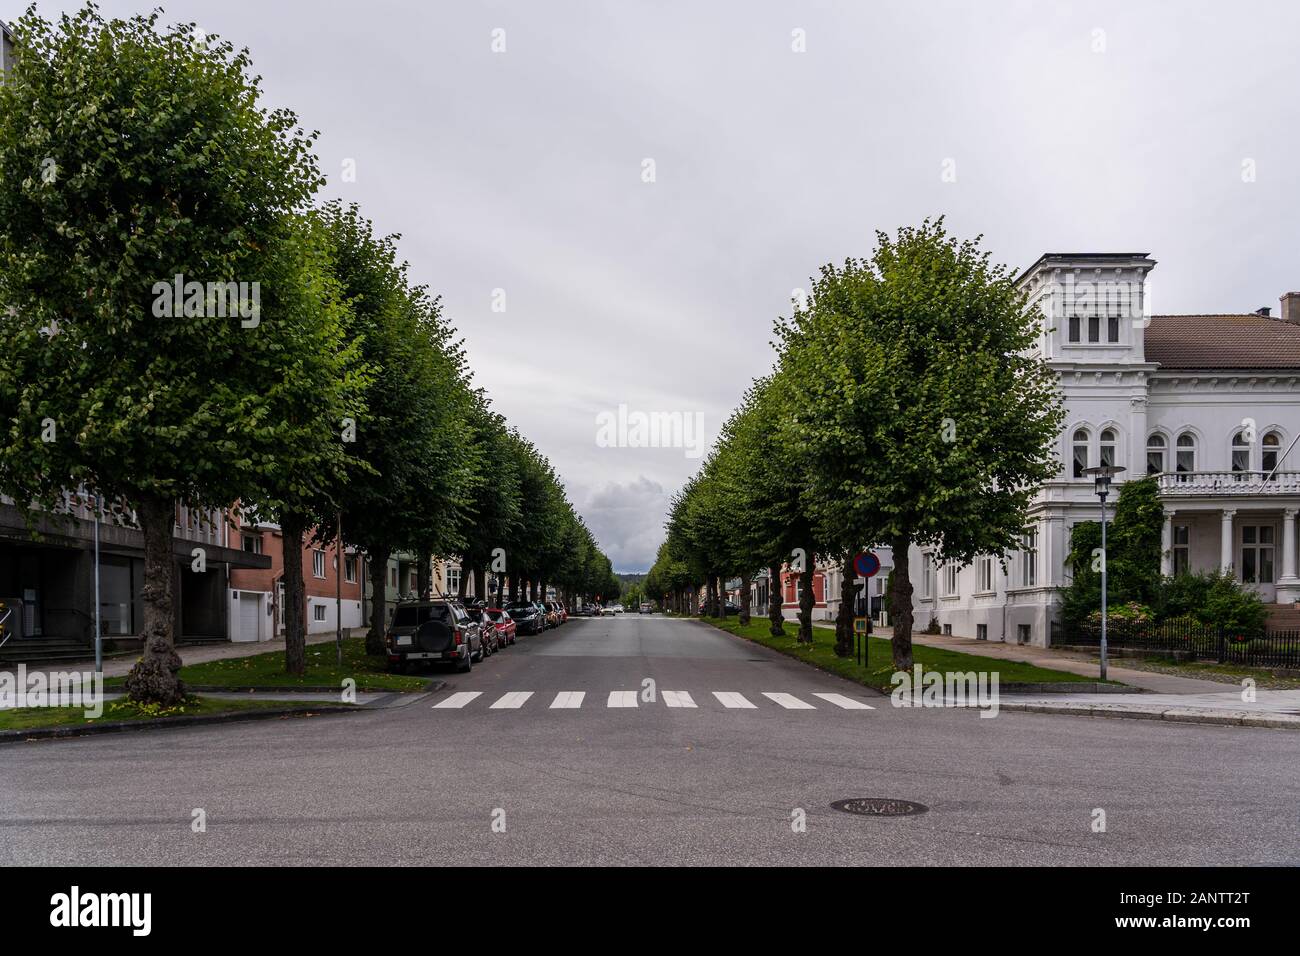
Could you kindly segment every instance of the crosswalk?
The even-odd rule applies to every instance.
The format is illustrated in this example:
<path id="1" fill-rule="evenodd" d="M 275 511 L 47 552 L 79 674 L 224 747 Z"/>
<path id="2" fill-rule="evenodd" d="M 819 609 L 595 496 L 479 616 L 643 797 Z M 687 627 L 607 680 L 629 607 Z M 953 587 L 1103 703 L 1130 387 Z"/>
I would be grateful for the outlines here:
<path id="1" fill-rule="evenodd" d="M 785 710 L 817 710 L 827 705 L 844 710 L 872 710 L 876 708 L 860 700 L 837 693 L 819 692 L 805 696 L 816 698 L 815 702 L 788 692 L 763 692 L 752 700 L 744 694 L 736 691 L 711 691 L 712 698 L 725 710 L 758 710 L 763 702 L 770 702 Z M 662 706 L 672 709 L 700 709 L 690 691 L 663 690 L 657 693 L 652 700 L 643 700 L 636 690 L 617 690 L 609 692 L 604 705 L 606 709 L 628 709 Z M 531 691 L 508 691 L 489 701 L 488 710 L 520 710 L 538 695 Z M 589 701 L 586 691 L 560 691 L 555 694 L 546 709 L 555 710 L 579 710 Z M 433 709 L 463 710 L 483 698 L 482 691 L 459 691 L 432 705 Z M 591 706 L 599 707 L 600 695 L 596 694 Z"/>

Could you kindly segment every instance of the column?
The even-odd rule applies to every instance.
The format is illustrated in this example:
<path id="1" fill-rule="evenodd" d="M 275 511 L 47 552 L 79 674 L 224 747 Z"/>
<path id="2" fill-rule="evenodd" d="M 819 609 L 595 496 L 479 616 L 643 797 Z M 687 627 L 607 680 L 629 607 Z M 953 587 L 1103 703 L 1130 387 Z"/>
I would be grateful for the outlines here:
<path id="1" fill-rule="evenodd" d="M 1297 577 L 1297 536 L 1296 529 L 1298 508 L 1288 508 L 1283 510 L 1282 572 L 1277 581 L 1276 598 L 1277 603 L 1286 603 L 1300 600 L 1300 577 Z"/>
<path id="2" fill-rule="evenodd" d="M 1173 572 L 1173 560 L 1172 556 L 1174 511 L 1165 510 L 1161 539 L 1161 575 L 1165 577 L 1171 576 Z"/>
<path id="3" fill-rule="evenodd" d="M 1226 573 L 1231 571 L 1235 563 L 1234 558 L 1234 530 L 1233 519 L 1236 511 L 1224 509 L 1221 513 L 1221 570 Z"/>

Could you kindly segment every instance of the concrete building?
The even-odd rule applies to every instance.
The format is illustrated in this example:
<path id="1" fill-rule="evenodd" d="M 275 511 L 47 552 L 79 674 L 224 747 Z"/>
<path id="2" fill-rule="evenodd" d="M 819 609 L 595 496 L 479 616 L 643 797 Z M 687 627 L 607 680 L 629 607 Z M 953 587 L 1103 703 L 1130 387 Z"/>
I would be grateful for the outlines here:
<path id="1" fill-rule="evenodd" d="M 1060 589 L 1071 583 L 1066 561 L 1073 525 L 1101 519 L 1101 506 L 1085 468 L 1104 463 L 1125 467 L 1123 478 L 1155 475 L 1164 507 L 1164 572 L 1227 570 L 1269 604 L 1300 601 L 1296 523 L 1300 505 L 1300 452 L 1290 450 L 1300 430 L 1300 292 L 1283 294 L 1277 316 L 1268 307 L 1244 314 L 1149 315 L 1144 280 L 1156 263 L 1144 253 L 1043 255 L 1019 279 L 1042 318 L 1036 351 L 1058 374 L 1068 416 L 1055 448 L 1062 467 L 1058 477 L 1042 486 L 1032 503 L 1022 547 L 1006 555 L 983 556 L 969 566 L 939 565 L 931 548 L 913 548 L 908 561 L 915 589 L 917 629 L 932 621 L 959 636 L 1044 645 L 1059 614 Z"/>

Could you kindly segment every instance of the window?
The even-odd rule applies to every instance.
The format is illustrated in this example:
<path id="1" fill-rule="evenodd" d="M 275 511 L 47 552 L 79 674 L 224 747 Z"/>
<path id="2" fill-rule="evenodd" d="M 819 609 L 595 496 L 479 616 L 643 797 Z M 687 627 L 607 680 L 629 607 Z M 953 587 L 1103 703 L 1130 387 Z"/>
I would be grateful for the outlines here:
<path id="1" fill-rule="evenodd" d="M 1036 586 L 1037 575 L 1036 570 L 1038 553 L 1037 546 L 1037 530 L 1031 529 L 1026 532 L 1021 553 L 1021 585 L 1025 587 Z"/>
<path id="2" fill-rule="evenodd" d="M 244 534 L 242 537 L 242 549 L 246 552 L 256 554 L 263 554 L 263 543 L 261 535 Z"/>
<path id="3" fill-rule="evenodd" d="M 1281 436 L 1276 432 L 1270 432 L 1263 437 L 1262 444 L 1263 448 L 1261 462 L 1261 467 L 1266 476 L 1273 475 L 1269 480 L 1277 480 L 1276 474 L 1271 474 L 1278 468 L 1279 454 L 1279 449 L 1281 442 Z"/>
<path id="4" fill-rule="evenodd" d="M 461 569 L 458 567 L 447 567 L 447 589 L 450 594 L 458 594 L 460 585 Z"/>
<path id="5" fill-rule="evenodd" d="M 1112 466 L 1116 464 L 1116 432 L 1112 429 L 1106 429 L 1101 432 L 1099 448 L 1099 463 L 1104 466 Z"/>
<path id="6" fill-rule="evenodd" d="M 313 618 L 315 622 L 324 622 L 327 620 L 326 613 L 326 605 L 317 603 L 313 605 Z"/>
<path id="7" fill-rule="evenodd" d="M 944 565 L 944 596 L 956 596 L 958 593 L 958 577 L 959 569 L 956 564 L 951 562 Z"/>
<path id="8" fill-rule="evenodd" d="M 350 583 L 355 583 L 357 580 L 357 559 L 356 555 L 346 555 L 344 563 L 345 576 L 345 580 Z"/>
<path id="9" fill-rule="evenodd" d="M 952 636 L 952 627 L 951 623 L 946 623 L 942 625 L 942 631 L 943 635 L 948 636 Z"/>
<path id="10" fill-rule="evenodd" d="M 976 639 L 979 640 L 987 641 L 988 633 L 988 628 L 987 624 L 976 624 Z"/>
<path id="11" fill-rule="evenodd" d="M 932 599 L 933 591 L 934 567 L 933 556 L 930 552 L 922 554 L 922 566 L 921 599 L 926 600 Z"/>
<path id="12" fill-rule="evenodd" d="M 1120 320 L 1118 314 L 1110 314 L 1107 318 L 1107 342 L 1114 344 L 1119 342 L 1119 326 Z"/>
<path id="13" fill-rule="evenodd" d="M 1236 476 L 1234 480 L 1239 481 L 1246 477 L 1243 473 L 1250 472 L 1250 443 L 1244 431 L 1240 431 L 1233 435 L 1231 457 L 1231 470 Z"/>
<path id="14" fill-rule="evenodd" d="M 1263 584 L 1273 584 L 1274 528 L 1268 524 L 1258 526 L 1242 526 L 1241 572 L 1242 583 Z"/>
<path id="15" fill-rule="evenodd" d="M 1186 476 L 1195 470 L 1195 454 L 1196 446 L 1194 437 L 1191 433 L 1185 432 L 1177 437 L 1176 444 L 1175 470 L 1178 475 Z M 1188 477 L 1184 477 L 1179 480 L 1186 481 Z"/>
<path id="16" fill-rule="evenodd" d="M 1174 575 L 1188 573 L 1190 569 L 1190 527 L 1186 525 L 1178 526 L 1173 526 L 1172 557 L 1173 571 Z"/>
<path id="17" fill-rule="evenodd" d="M 1150 435 L 1147 445 L 1147 471 L 1149 475 L 1159 474 L 1165 472 L 1166 442 L 1164 437 L 1158 433 Z"/>
<path id="18" fill-rule="evenodd" d="M 991 592 L 994 590 L 993 585 L 993 558 L 990 556 L 985 556 L 978 559 L 977 566 L 977 590 L 980 592 Z"/>
<path id="19" fill-rule="evenodd" d="M 1100 343 L 1100 316 L 1095 314 L 1088 317 L 1088 339 L 1089 343 Z"/>
<path id="20" fill-rule="evenodd" d="M 1086 429 L 1081 428 L 1076 430 L 1073 436 L 1073 477 L 1077 479 L 1085 477 L 1084 470 L 1088 467 L 1089 451 L 1089 435 Z"/>
<path id="21" fill-rule="evenodd" d="M 1031 626 L 1027 624 L 1021 624 L 1017 626 L 1018 642 L 1021 644 L 1027 644 L 1031 643 Z"/>
<path id="22" fill-rule="evenodd" d="M 316 578 L 325 578 L 326 565 L 325 552 L 318 549 L 313 551 L 313 573 Z"/>
<path id="23" fill-rule="evenodd" d="M 1081 332 L 1081 318 L 1077 313 L 1069 316 L 1068 323 L 1068 341 L 1072 343 L 1079 343 Z"/>

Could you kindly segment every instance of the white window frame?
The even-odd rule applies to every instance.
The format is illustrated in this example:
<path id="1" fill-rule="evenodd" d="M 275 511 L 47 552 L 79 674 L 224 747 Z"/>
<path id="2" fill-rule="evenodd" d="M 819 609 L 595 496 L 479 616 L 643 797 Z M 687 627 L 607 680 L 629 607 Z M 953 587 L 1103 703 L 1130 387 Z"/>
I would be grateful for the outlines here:
<path id="1" fill-rule="evenodd" d="M 977 593 L 990 593 L 994 591 L 993 556 L 981 556 L 977 561 Z"/>
<path id="2" fill-rule="evenodd" d="M 327 621 L 327 609 L 325 605 L 321 603 L 315 603 L 312 605 L 313 613 L 313 622 L 320 623 Z"/>
<path id="3" fill-rule="evenodd" d="M 323 580 L 326 576 L 326 565 L 325 552 L 320 549 L 314 549 L 312 557 L 313 561 L 313 577 Z"/>
<path id="4" fill-rule="evenodd" d="M 949 562 L 944 565 L 943 588 L 943 596 L 948 597 L 956 597 L 959 593 L 959 566 L 954 562 Z"/>
<path id="5" fill-rule="evenodd" d="M 1038 551 L 1037 542 L 1038 532 L 1036 528 L 1026 530 L 1022 543 L 1021 556 L 1021 587 L 1037 587 L 1037 565 Z"/>
<path id="6" fill-rule="evenodd" d="M 344 559 L 344 574 L 346 583 L 356 583 L 358 571 L 358 560 L 356 554 L 345 554 Z"/>
<path id="7" fill-rule="evenodd" d="M 932 552 L 925 552 L 922 554 L 921 583 L 921 600 L 931 600 L 933 596 L 933 581 L 934 557 Z"/>

